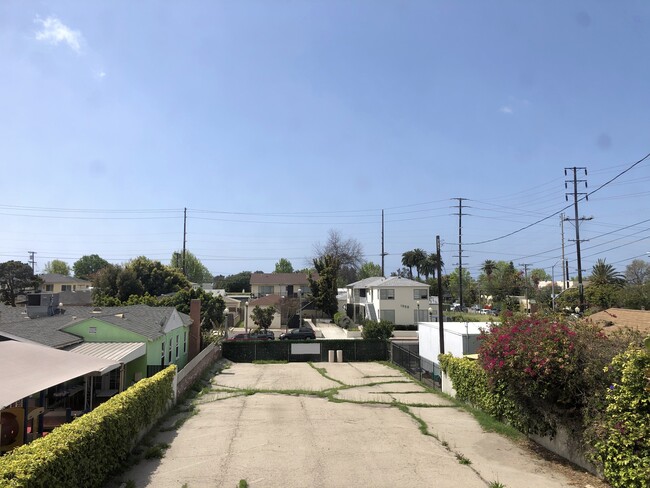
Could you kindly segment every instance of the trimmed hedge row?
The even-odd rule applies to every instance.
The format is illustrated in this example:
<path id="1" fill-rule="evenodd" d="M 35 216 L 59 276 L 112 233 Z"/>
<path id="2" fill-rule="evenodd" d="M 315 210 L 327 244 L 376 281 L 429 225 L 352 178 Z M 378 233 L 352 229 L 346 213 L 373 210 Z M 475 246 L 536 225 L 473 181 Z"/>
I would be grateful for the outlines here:
<path id="1" fill-rule="evenodd" d="M 478 362 L 468 358 L 457 358 L 450 354 L 439 355 L 441 368 L 450 378 L 456 391 L 456 398 L 484 411 L 496 419 L 507 423 L 524 433 L 530 432 L 529 423 L 520 409 L 508 396 L 504 385 L 497 385 L 493 388 L 489 386 L 487 375 Z"/>
<path id="2" fill-rule="evenodd" d="M 62 425 L 46 436 L 16 449 L 3 457 L 0 466 L 0 487 L 19 487 L 23 488 L 42 487 L 101 487 L 110 474 L 118 470 L 129 454 L 142 431 L 154 424 L 167 409 L 173 398 L 173 383 L 177 367 L 173 365 L 153 376 L 140 381 L 128 389 L 70 423 Z"/>

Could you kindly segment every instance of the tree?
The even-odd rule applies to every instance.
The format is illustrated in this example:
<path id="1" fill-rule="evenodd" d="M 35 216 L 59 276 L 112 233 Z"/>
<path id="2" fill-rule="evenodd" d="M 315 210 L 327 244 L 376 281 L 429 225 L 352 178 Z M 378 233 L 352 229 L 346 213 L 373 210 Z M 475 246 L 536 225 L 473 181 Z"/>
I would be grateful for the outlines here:
<path id="1" fill-rule="evenodd" d="M 616 271 L 614 267 L 610 264 L 607 264 L 605 259 L 598 259 L 596 263 L 592 268 L 592 272 L 589 281 L 590 285 L 600 285 L 604 284 L 619 285 L 623 285 L 625 281 L 622 273 Z"/>
<path id="2" fill-rule="evenodd" d="M 318 279 L 315 281 L 310 273 L 308 279 L 316 307 L 331 318 L 338 311 L 337 290 L 337 271 L 340 266 L 336 257 L 332 255 L 326 255 L 321 258 L 315 258 L 313 262 L 315 269 L 318 274 Z"/>
<path id="3" fill-rule="evenodd" d="M 424 276 L 428 282 L 429 276 L 434 278 L 436 277 L 438 266 L 438 253 L 429 253 L 425 261 L 421 264 L 420 271 Z M 445 264 L 441 260 L 440 264 L 440 268 Z"/>
<path id="4" fill-rule="evenodd" d="M 141 280 L 139 280 L 136 272 L 132 269 L 127 267 L 120 272 L 116 279 L 117 293 L 116 297 L 121 301 L 127 301 L 131 295 L 141 296 L 145 294 L 145 290 Z"/>
<path id="5" fill-rule="evenodd" d="M 0 264 L 0 296 L 4 304 L 16 307 L 16 297 L 30 288 L 36 289 L 40 285 L 41 280 L 34 276 L 33 270 L 28 264 L 12 260 Z"/>
<path id="6" fill-rule="evenodd" d="M 363 247 L 357 240 L 352 238 L 344 239 L 338 231 L 330 229 L 328 233 L 328 240 L 323 246 L 319 243 L 314 245 L 315 259 L 321 259 L 327 255 L 333 257 L 338 264 L 336 271 L 337 278 L 342 286 L 355 281 L 358 275 L 359 270 L 364 261 Z"/>
<path id="7" fill-rule="evenodd" d="M 51 274 L 58 274 L 66 276 L 69 276 L 70 272 L 70 268 L 68 264 L 63 261 L 56 259 L 46 263 L 44 267 L 44 273 Z"/>
<path id="8" fill-rule="evenodd" d="M 474 282 L 469 271 L 465 268 L 463 268 L 463 273 L 462 277 L 463 285 L 463 303 L 469 303 L 472 293 L 472 289 L 474 286 Z M 460 279 L 459 268 L 457 268 L 448 276 L 449 280 L 449 289 L 453 297 L 457 300 L 459 299 Z"/>
<path id="9" fill-rule="evenodd" d="M 209 293 L 202 289 L 182 289 L 170 297 L 163 297 L 159 302 L 161 306 L 173 306 L 181 313 L 189 314 L 190 310 L 190 303 L 192 299 L 201 299 L 201 326 L 203 330 L 211 330 L 217 325 L 222 323 L 224 319 L 225 303 L 221 296 Z"/>
<path id="10" fill-rule="evenodd" d="M 195 283 L 211 283 L 213 279 L 213 275 L 205 265 L 193 254 L 187 250 L 185 252 L 185 275 L 190 282 Z M 183 271 L 183 255 L 182 251 L 175 251 L 172 255 L 170 263 L 170 267 Z"/>
<path id="11" fill-rule="evenodd" d="M 227 292 L 233 293 L 250 292 L 251 288 L 250 283 L 252 273 L 249 271 L 244 271 L 233 275 L 229 275 L 224 277 L 221 275 L 216 276 L 213 284 L 215 288 L 223 288 Z"/>
<path id="12" fill-rule="evenodd" d="M 120 265 L 107 264 L 107 265 L 95 273 L 93 283 L 94 287 L 92 292 L 94 304 L 99 306 L 102 305 L 106 305 L 106 299 L 110 297 L 117 297 L 118 293 L 118 288 L 117 281 L 122 269 Z"/>
<path id="13" fill-rule="evenodd" d="M 110 263 L 96 254 L 83 256 L 73 264 L 74 276 L 81 279 L 91 280 L 97 272 L 109 265 Z"/>
<path id="14" fill-rule="evenodd" d="M 428 256 L 427 252 L 419 248 L 417 248 L 412 251 L 413 255 L 413 262 L 416 269 L 418 281 L 420 278 L 421 271 L 426 262 Z"/>
<path id="15" fill-rule="evenodd" d="M 639 259 L 635 259 L 626 267 L 625 274 L 625 279 L 629 285 L 643 285 L 650 282 L 650 264 L 643 260 Z"/>
<path id="16" fill-rule="evenodd" d="M 269 328 L 273 321 L 276 310 L 273 306 L 263 308 L 256 305 L 253 310 L 250 316 L 254 323 L 260 328 L 264 329 L 265 331 Z"/>
<path id="17" fill-rule="evenodd" d="M 359 270 L 358 276 L 359 280 L 371 277 L 382 277 L 382 271 L 381 266 L 369 261 L 365 261 L 362 265 Z"/>
<path id="18" fill-rule="evenodd" d="M 284 258 L 282 258 L 275 264 L 275 268 L 274 273 L 292 273 L 294 272 L 293 267 L 290 261 Z"/>
<path id="19" fill-rule="evenodd" d="M 409 278 L 412 278 L 413 276 L 412 270 L 416 263 L 415 262 L 415 257 L 413 251 L 407 251 L 402 254 L 402 257 L 401 264 L 405 267 L 409 269 Z"/>
<path id="20" fill-rule="evenodd" d="M 540 281 L 547 281 L 551 279 L 551 278 L 545 270 L 540 268 L 532 269 L 529 276 L 535 288 L 538 288 Z"/>
<path id="21" fill-rule="evenodd" d="M 164 265 L 160 262 L 155 260 L 151 260 L 143 256 L 140 256 L 130 261 L 124 268 L 133 270 L 137 278 L 141 282 L 143 289 L 143 293 L 148 293 L 153 296 L 157 296 L 176 292 L 181 289 L 190 287 L 190 283 L 180 270 Z"/>

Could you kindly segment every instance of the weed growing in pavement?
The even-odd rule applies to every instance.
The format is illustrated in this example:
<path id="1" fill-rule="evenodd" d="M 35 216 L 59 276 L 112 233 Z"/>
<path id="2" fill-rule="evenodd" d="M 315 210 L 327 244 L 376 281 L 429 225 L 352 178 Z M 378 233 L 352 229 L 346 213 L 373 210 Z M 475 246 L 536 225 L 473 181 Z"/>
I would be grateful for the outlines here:
<path id="1" fill-rule="evenodd" d="M 344 385 L 344 383 L 332 377 L 327 374 L 327 370 L 325 368 L 321 368 L 314 366 L 314 364 L 310 362 L 308 364 L 320 374 L 325 378 L 329 380 L 337 383 L 341 385 Z"/>
<path id="2" fill-rule="evenodd" d="M 237 487 L 235 488 L 248 488 L 249 486 L 246 480 L 245 479 L 241 479 L 243 480 L 240 480 Z"/>
<path id="3" fill-rule="evenodd" d="M 490 488 L 506 488 L 506 486 L 502 483 L 498 481 L 493 481 L 487 486 Z"/>
<path id="4" fill-rule="evenodd" d="M 471 461 L 461 453 L 456 453 L 455 456 L 459 463 L 463 465 L 470 465 L 471 463 Z"/>
<path id="5" fill-rule="evenodd" d="M 126 481 L 125 486 L 125 488 L 136 488 L 136 484 L 135 481 L 130 479 L 131 480 Z"/>

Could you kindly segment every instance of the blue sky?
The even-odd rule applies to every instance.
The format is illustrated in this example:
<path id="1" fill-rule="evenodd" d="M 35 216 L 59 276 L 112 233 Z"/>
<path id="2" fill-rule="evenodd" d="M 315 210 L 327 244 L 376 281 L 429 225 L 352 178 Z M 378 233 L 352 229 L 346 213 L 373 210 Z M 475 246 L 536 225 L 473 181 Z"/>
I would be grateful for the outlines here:
<path id="1" fill-rule="evenodd" d="M 37 271 L 54 258 L 72 262 L 92 252 L 119 264 L 141 254 L 165 262 L 182 246 L 183 208 L 187 208 L 187 245 L 215 275 L 259 270 L 270 272 L 282 257 L 303 268 L 331 228 L 362 243 L 368 261 L 381 263 L 381 209 L 385 211 L 386 274 L 400 267 L 401 253 L 416 248 L 435 251 L 435 235 L 441 235 L 446 272 L 458 262 L 458 198 L 464 198 L 463 263 L 476 276 L 486 258 L 550 269 L 561 259 L 560 216 L 554 214 L 566 207 L 564 167 L 587 167 L 588 192 L 596 189 L 650 153 L 650 59 L 650 4 L 644 1 L 532 2 L 510 1 L 245 1 L 93 2 L 4 1 L 0 5 L 0 165 L 0 260 L 28 260 L 28 251 L 36 251 Z M 637 165 L 580 203 L 579 215 L 594 218 L 581 224 L 583 267 L 587 273 L 600 257 L 620 270 L 650 250 L 650 158 Z M 571 275 L 577 274 L 573 223 L 565 222 L 565 247 Z"/>

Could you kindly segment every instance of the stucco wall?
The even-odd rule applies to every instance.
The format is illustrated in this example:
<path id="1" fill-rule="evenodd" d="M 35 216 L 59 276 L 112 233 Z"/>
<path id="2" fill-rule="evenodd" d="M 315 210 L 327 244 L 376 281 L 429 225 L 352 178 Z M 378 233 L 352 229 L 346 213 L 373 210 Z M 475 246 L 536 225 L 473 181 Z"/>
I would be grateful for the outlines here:
<path id="1" fill-rule="evenodd" d="M 177 394 L 180 398 L 190 387 L 203 373 L 212 363 L 221 357 L 222 350 L 214 344 L 210 344 L 193 359 L 181 370 L 177 374 Z"/>

